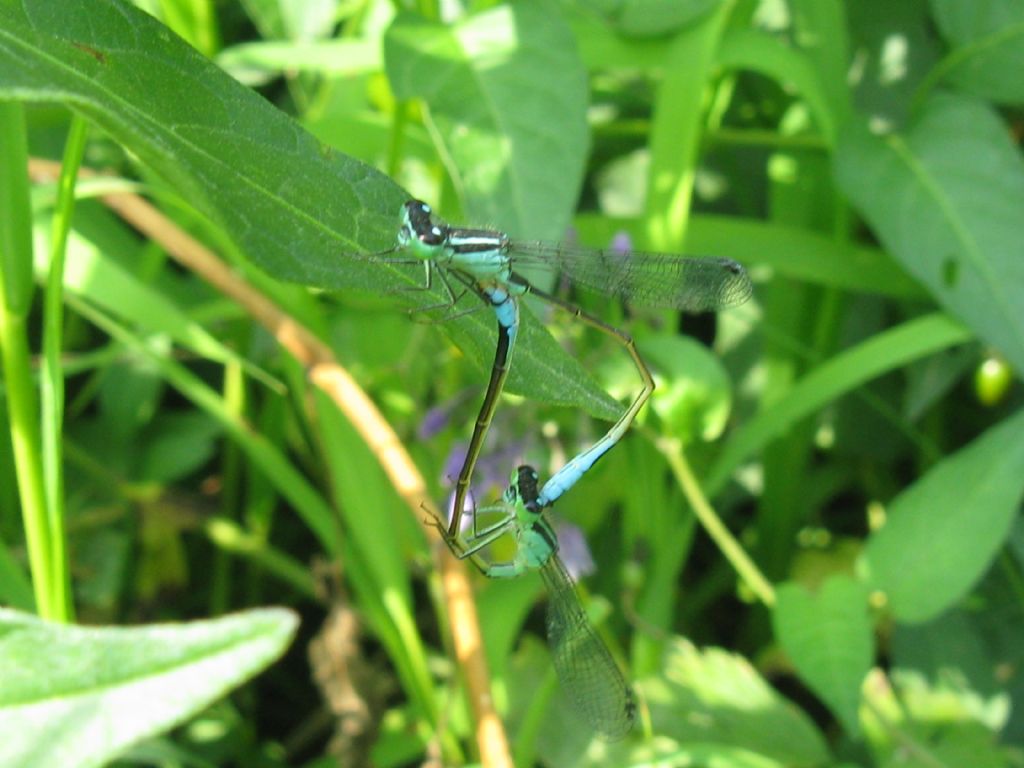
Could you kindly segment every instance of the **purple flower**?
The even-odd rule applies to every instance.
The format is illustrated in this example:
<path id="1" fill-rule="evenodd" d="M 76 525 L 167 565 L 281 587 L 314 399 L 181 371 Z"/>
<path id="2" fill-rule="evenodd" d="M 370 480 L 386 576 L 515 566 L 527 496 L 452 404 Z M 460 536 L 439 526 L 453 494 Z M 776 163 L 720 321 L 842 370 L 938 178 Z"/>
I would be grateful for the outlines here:
<path id="1" fill-rule="evenodd" d="M 623 231 L 619 231 L 614 235 L 610 245 L 610 249 L 615 252 L 621 254 L 625 254 L 632 251 L 634 248 L 632 239 L 628 232 Z"/>
<path id="2" fill-rule="evenodd" d="M 559 554 L 571 577 L 575 581 L 596 571 L 594 562 L 582 531 L 578 526 L 570 523 L 561 522 L 556 525 L 556 533 L 559 545 Z"/>
<path id="3" fill-rule="evenodd" d="M 491 453 L 486 453 L 479 457 L 474 470 L 473 482 L 465 500 L 460 528 L 465 532 L 477 506 L 488 506 L 493 504 L 503 493 L 509 482 L 512 470 L 520 464 L 526 447 L 525 441 L 514 441 Z M 462 469 L 468 450 L 468 443 L 460 441 L 454 445 L 444 465 L 441 481 L 445 484 L 453 485 Z M 450 522 L 455 492 L 451 492 L 445 507 Z"/>
<path id="4" fill-rule="evenodd" d="M 435 436 L 447 426 L 450 418 L 450 410 L 444 403 L 428 410 L 421 421 L 417 429 L 417 435 L 418 439 L 425 441 Z"/>
<path id="5" fill-rule="evenodd" d="M 453 397 L 428 410 L 421 421 L 417 429 L 417 438 L 426 442 L 448 426 L 453 411 L 462 405 L 476 389 L 476 387 L 469 387 L 463 389 Z"/>

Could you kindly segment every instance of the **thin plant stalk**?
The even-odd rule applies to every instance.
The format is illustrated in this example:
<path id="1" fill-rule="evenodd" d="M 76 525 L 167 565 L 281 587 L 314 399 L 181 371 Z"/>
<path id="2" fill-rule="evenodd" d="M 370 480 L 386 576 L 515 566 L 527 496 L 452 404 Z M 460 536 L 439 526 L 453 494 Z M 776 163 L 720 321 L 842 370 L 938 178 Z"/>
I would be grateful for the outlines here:
<path id="1" fill-rule="evenodd" d="M 32 373 L 27 324 L 33 293 L 31 222 L 27 169 L 28 154 L 24 109 L 19 103 L 0 101 L 0 346 L 16 475 L 37 612 L 44 618 L 59 619 L 63 614 L 55 598 L 59 593 L 51 583 L 54 571 L 51 561 L 52 551 L 44 485 L 39 428 L 39 408 Z"/>
<path id="2" fill-rule="evenodd" d="M 47 507 L 52 576 L 53 600 L 62 620 L 71 621 L 74 616 L 66 545 L 63 460 L 63 433 L 65 380 L 61 357 L 63 349 L 64 297 L 63 283 L 67 241 L 75 205 L 75 183 L 84 152 L 87 134 L 87 123 L 81 118 L 73 115 L 67 139 L 53 220 L 49 267 L 44 299 L 43 356 L 40 384 L 43 470 Z"/>
<path id="3" fill-rule="evenodd" d="M 743 581 L 760 602 L 770 609 L 775 605 L 775 591 L 769 581 L 734 537 L 711 506 L 703 492 L 686 459 L 680 441 L 663 438 L 655 440 L 659 452 L 667 459 L 671 470 L 698 520 Z"/>

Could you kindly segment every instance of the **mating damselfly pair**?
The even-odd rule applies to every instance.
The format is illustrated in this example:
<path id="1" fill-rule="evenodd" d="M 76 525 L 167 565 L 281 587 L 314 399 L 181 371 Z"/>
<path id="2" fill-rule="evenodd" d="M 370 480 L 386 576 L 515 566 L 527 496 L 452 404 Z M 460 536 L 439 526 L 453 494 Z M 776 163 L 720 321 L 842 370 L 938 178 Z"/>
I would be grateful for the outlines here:
<path id="1" fill-rule="evenodd" d="M 525 268 L 554 270 L 581 286 L 637 304 L 696 312 L 715 310 L 744 303 L 753 291 L 747 274 L 739 263 L 725 258 L 686 258 L 667 254 L 600 249 L 513 239 L 495 230 L 451 226 L 434 217 L 428 204 L 412 199 L 402 206 L 396 247 L 373 256 L 383 258 L 399 253 L 423 263 L 427 287 L 437 275 L 453 306 L 458 298 L 450 282 L 454 279 L 492 307 L 497 321 L 497 343 L 489 381 L 457 482 L 448 525 L 435 523 L 455 556 L 471 559 L 486 575 L 496 578 L 514 577 L 530 569 L 539 570 L 549 591 L 547 632 L 556 672 L 574 705 L 597 733 L 608 739 L 622 738 L 633 725 L 636 709 L 634 696 L 607 648 L 590 625 L 558 553 L 557 537 L 543 513 L 620 440 L 654 389 L 653 378 L 628 334 L 563 299 L 532 286 L 517 270 Z M 520 322 L 519 299 L 529 293 L 543 299 L 617 341 L 630 355 L 642 382 L 641 390 L 603 438 L 570 460 L 541 487 L 535 471 L 526 465 L 517 468 L 500 503 L 475 510 L 469 534 L 460 531 L 471 480 L 511 364 Z M 487 562 L 480 553 L 502 536 L 511 536 L 516 546 L 511 561 Z M 481 528 L 476 522 L 488 515 L 496 521 Z"/>

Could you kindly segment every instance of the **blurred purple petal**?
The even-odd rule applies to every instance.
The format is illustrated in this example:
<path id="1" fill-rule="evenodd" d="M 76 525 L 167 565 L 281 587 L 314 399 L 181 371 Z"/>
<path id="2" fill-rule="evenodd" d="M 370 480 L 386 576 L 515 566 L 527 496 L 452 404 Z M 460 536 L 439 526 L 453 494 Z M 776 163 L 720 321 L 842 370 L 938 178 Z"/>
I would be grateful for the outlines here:
<path id="1" fill-rule="evenodd" d="M 526 441 L 514 441 L 493 452 L 486 453 L 479 457 L 475 467 L 471 487 L 464 504 L 463 515 L 460 526 L 464 533 L 477 507 L 490 506 L 499 501 L 510 481 L 512 470 L 521 463 L 527 447 Z M 454 486 L 469 450 L 467 441 L 454 444 L 444 466 L 441 481 L 445 486 Z M 444 509 L 450 522 L 454 498 L 454 491 L 449 496 Z M 492 433 L 501 431 L 492 428 Z"/>
<path id="2" fill-rule="evenodd" d="M 443 405 L 439 405 L 428 410 L 417 428 L 417 437 L 421 440 L 427 440 L 433 437 L 446 427 L 450 418 L 450 409 Z"/>
<path id="3" fill-rule="evenodd" d="M 453 484 L 456 480 L 460 472 L 468 452 L 468 443 L 459 441 L 454 443 L 444 463 L 440 480 L 442 484 Z"/>
<path id="4" fill-rule="evenodd" d="M 465 402 L 478 388 L 474 386 L 465 388 L 452 397 L 444 401 L 426 412 L 417 429 L 417 435 L 420 440 L 427 440 L 433 437 L 445 428 L 449 424 L 452 413 Z"/>
<path id="5" fill-rule="evenodd" d="M 465 499 L 463 506 L 463 514 L 460 520 L 459 533 L 464 535 L 470 531 L 476 506 L 472 492 L 470 492 Z M 445 523 L 450 523 L 452 518 L 455 492 L 453 490 L 448 496 L 445 506 Z"/>
<path id="6" fill-rule="evenodd" d="M 500 503 L 514 469 L 522 463 L 530 448 L 536 445 L 536 436 L 531 435 L 529 439 L 523 438 L 520 422 L 504 409 L 499 408 L 491 427 L 483 450 L 476 463 L 464 507 L 461 526 L 464 532 L 467 523 L 471 524 L 474 512 L 477 508 L 490 507 Z M 469 441 L 454 442 L 442 468 L 441 485 L 449 489 L 453 489 L 461 472 L 468 452 Z M 453 499 L 452 493 L 444 507 L 450 521 Z"/>
<path id="7" fill-rule="evenodd" d="M 610 249 L 618 253 L 623 254 L 630 252 L 634 249 L 633 242 L 631 236 L 626 231 L 619 231 L 614 236 L 610 245 Z"/>
<path id="8" fill-rule="evenodd" d="M 502 493 L 509 483 L 512 471 L 520 464 L 526 448 L 525 441 L 520 440 L 511 442 L 497 450 L 480 458 L 476 468 L 476 475 L 479 486 L 485 489 L 497 488 L 499 493 Z"/>
<path id="9" fill-rule="evenodd" d="M 562 522 L 557 525 L 557 535 L 559 547 L 559 554 L 569 573 L 575 581 L 594 572 L 596 568 L 581 528 L 572 524 Z"/>

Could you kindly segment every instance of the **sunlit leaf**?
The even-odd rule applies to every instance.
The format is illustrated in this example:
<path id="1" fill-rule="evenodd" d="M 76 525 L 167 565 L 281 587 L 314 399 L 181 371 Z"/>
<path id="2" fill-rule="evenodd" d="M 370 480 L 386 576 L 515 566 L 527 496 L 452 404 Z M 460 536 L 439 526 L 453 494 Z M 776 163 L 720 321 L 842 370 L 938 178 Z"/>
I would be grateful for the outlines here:
<path id="1" fill-rule="evenodd" d="M 1024 218 L 1024 160 L 999 116 L 983 103 L 943 93 L 932 98 L 907 134 L 874 135 L 862 127 L 851 127 L 842 135 L 836 156 L 836 171 L 840 184 L 886 246 L 905 268 L 927 286 L 936 302 L 966 323 L 979 337 L 998 348 L 1019 373 L 1024 372 L 1024 284 Z"/>
<path id="2" fill-rule="evenodd" d="M 989 430 L 966 447 L 945 458 L 890 502 L 886 524 L 869 538 L 862 563 L 872 586 L 885 592 L 892 613 L 902 621 L 921 622 L 933 618 L 964 596 L 983 574 L 1006 539 L 1024 494 L 1024 442 L 1020 438 L 1024 425 L 1024 410 Z"/>
<path id="3" fill-rule="evenodd" d="M 391 84 L 400 98 L 423 98 L 429 106 L 431 119 L 436 126 L 436 139 L 444 148 L 449 170 L 463 196 L 467 214 L 478 223 L 500 226 L 518 237 L 561 239 L 565 234 L 579 191 L 588 144 L 586 117 L 587 83 L 571 32 L 562 19 L 558 5 L 529 0 L 499 5 L 450 27 L 428 22 L 414 15 L 400 16 L 386 35 L 385 58 Z"/>
<path id="4" fill-rule="evenodd" d="M 815 594 L 808 593 L 800 584 L 792 583 L 779 586 L 773 617 L 776 636 L 803 680 L 826 702 L 851 734 L 859 733 L 858 713 L 861 686 L 871 666 L 873 655 L 872 629 L 868 614 L 867 588 L 845 576 L 834 576 L 825 582 Z"/>
<path id="5" fill-rule="evenodd" d="M 274 661 L 290 643 L 298 623 L 293 613 L 278 609 L 257 610 L 213 620 L 184 624 L 126 628 L 86 628 L 45 623 L 31 616 L 0 608 L 0 764 L 22 768 L 80 768 L 103 765 L 134 743 L 184 721 Z"/>

